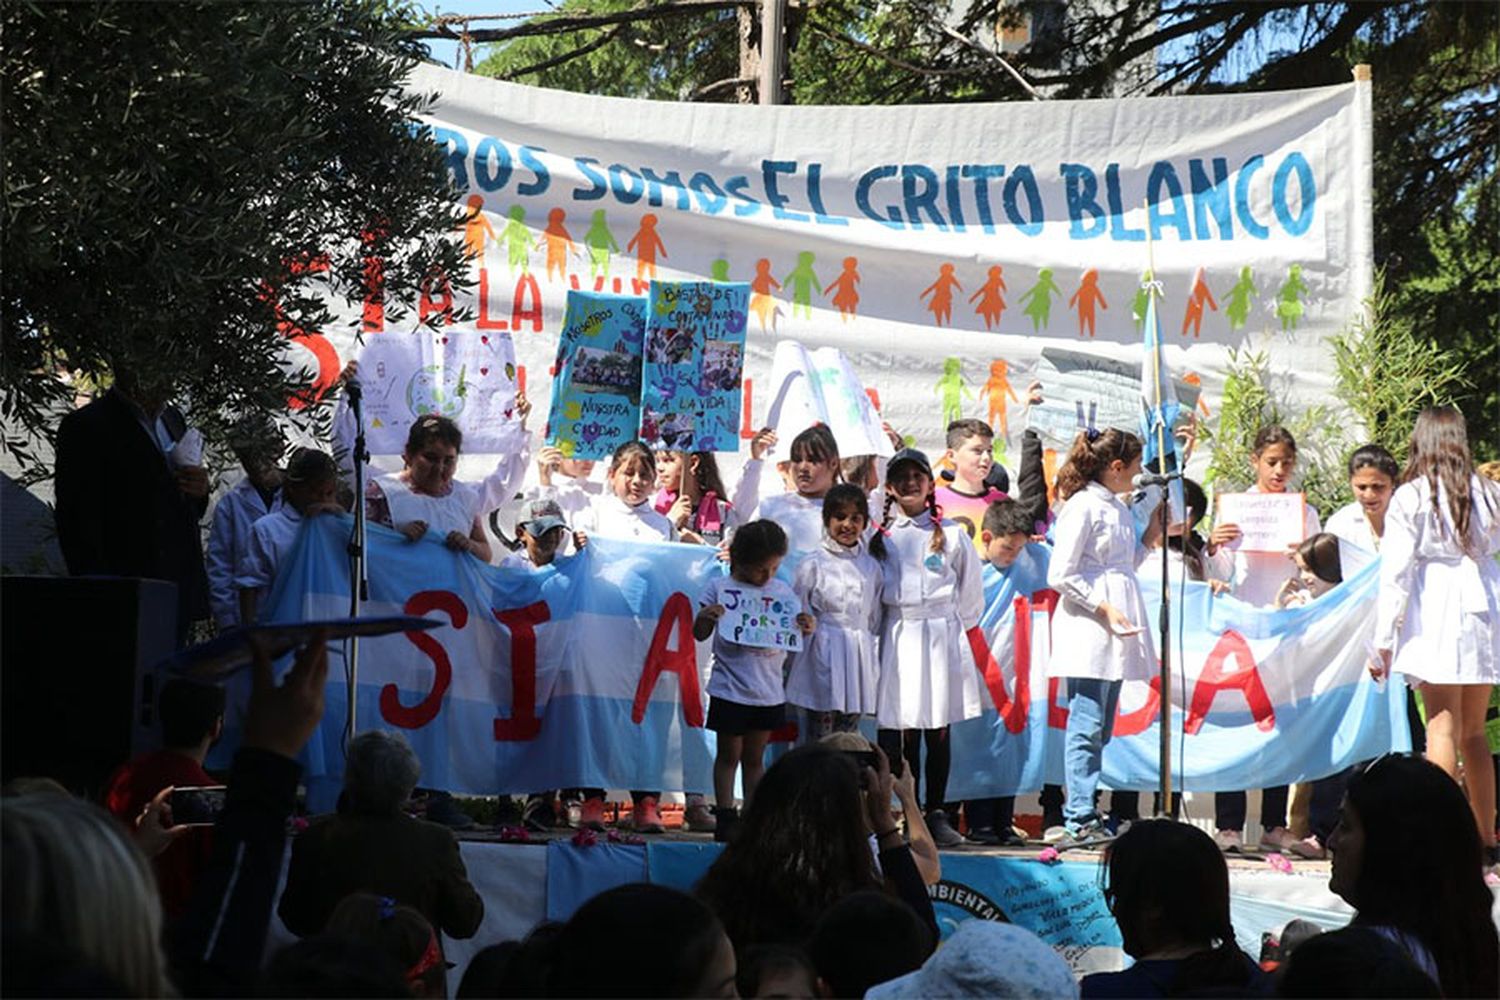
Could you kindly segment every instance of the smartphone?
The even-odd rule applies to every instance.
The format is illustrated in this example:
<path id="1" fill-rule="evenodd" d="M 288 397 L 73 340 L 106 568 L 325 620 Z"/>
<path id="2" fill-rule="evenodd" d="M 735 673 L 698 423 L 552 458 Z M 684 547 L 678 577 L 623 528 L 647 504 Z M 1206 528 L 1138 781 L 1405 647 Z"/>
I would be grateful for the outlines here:
<path id="1" fill-rule="evenodd" d="M 212 639 L 176 653 L 161 664 L 169 672 L 208 683 L 218 683 L 250 666 L 253 658 L 250 637 L 257 636 L 273 660 L 292 652 L 309 641 L 320 631 L 326 632 L 329 641 L 352 637 L 375 637 L 401 632 L 429 630 L 447 624 L 441 619 L 402 615 L 320 620 L 288 623 L 260 624 L 231 628 Z"/>
<path id="2" fill-rule="evenodd" d="M 175 787 L 169 798 L 173 824 L 192 826 L 213 826 L 222 810 L 225 802 L 226 786 L 214 786 Z"/>

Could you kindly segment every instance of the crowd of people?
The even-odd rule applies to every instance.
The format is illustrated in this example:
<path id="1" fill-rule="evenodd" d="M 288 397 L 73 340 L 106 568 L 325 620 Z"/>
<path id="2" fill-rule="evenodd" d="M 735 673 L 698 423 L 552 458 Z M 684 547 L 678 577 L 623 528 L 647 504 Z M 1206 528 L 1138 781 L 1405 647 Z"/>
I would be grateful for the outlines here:
<path id="1" fill-rule="evenodd" d="M 1327 521 L 1304 504 L 1305 540 L 1288 554 L 1241 551 L 1232 522 L 1198 534 L 1207 501 L 1189 479 L 1183 518 L 1139 529 L 1129 501 L 1142 466 L 1142 441 L 1121 429 L 1081 430 L 1049 490 L 1036 437 L 1027 431 L 1014 497 L 983 421 L 950 424 L 941 475 L 923 452 L 899 445 L 893 457 L 843 456 L 826 426 L 798 433 L 777 465 L 786 490 L 766 489 L 764 467 L 781 443 L 768 428 L 755 436 L 735 489 L 727 490 L 712 455 L 620 444 L 598 482 L 592 465 L 543 447 L 528 486 L 529 449 L 504 457 L 480 484 L 454 479 L 463 436 L 450 419 L 428 414 L 413 421 L 399 474 L 368 473 L 361 502 L 370 521 L 488 562 L 523 569 L 546 566 L 602 537 L 716 546 L 728 567 L 696 597 L 695 639 L 711 642 L 708 726 L 715 734 L 714 803 L 690 797 L 686 819 L 726 845 L 692 894 L 638 884 L 600 894 L 566 921 L 481 951 L 458 986 L 458 996 L 590 995 L 761 996 L 1074 995 L 1079 987 L 1056 952 L 1021 929 L 970 921 L 941 948 L 928 887 L 940 877 L 939 846 L 1019 843 L 1012 798 L 949 802 L 950 726 L 981 715 L 981 680 L 967 636 L 1002 583 L 1059 593 L 1048 672 L 1062 682 L 1067 708 L 1064 785 L 1043 791 L 1045 839 L 1058 847 L 1104 845 L 1101 887 L 1134 965 L 1081 980 L 1083 995 L 1496 995 L 1500 973 L 1485 870 L 1496 863 L 1495 762 L 1485 738 L 1484 717 L 1500 666 L 1500 488 L 1475 471 L 1458 411 L 1434 407 L 1417 419 L 1404 471 L 1384 449 L 1367 445 L 1348 459 L 1352 501 Z M 223 722 L 223 692 L 181 680 L 165 686 L 160 704 L 165 750 L 128 763 L 108 782 L 107 813 L 56 790 L 24 785 L 3 803 L 7 990 L 99 994 L 446 995 L 442 939 L 474 936 L 484 912 L 449 829 L 406 815 L 421 764 L 400 736 L 368 731 L 350 742 L 338 811 L 314 819 L 294 838 L 284 891 L 276 895 L 303 747 L 321 717 L 327 650 L 312 642 L 279 687 L 261 650 L 225 807 L 211 829 L 174 826 L 166 790 L 214 782 L 201 765 Z M 1273 976 L 1238 949 L 1229 920 L 1226 853 L 1243 848 L 1246 792 L 1229 789 L 1215 796 L 1215 835 L 1169 820 L 1141 820 L 1135 796 L 1120 791 L 1100 810 L 1101 765 L 1123 681 L 1156 673 L 1149 584 L 1161 547 L 1183 573 L 1255 606 L 1292 607 L 1318 600 L 1368 560 L 1382 560 L 1370 673 L 1402 675 L 1423 704 L 1426 759 L 1392 755 L 1313 783 L 1308 836 L 1291 835 L 1287 787 L 1263 790 L 1260 846 L 1333 861 L 1331 887 L 1358 912 L 1351 928 L 1300 943 Z M 244 426 L 233 444 L 247 474 L 216 508 L 207 561 L 193 563 L 180 522 L 196 525 L 207 495 L 182 422 L 164 399 L 127 380 L 65 421 L 58 456 L 58 528 L 71 569 L 184 579 L 183 616 L 213 615 L 221 627 L 253 620 L 304 519 L 347 510 L 353 421 L 341 410 L 332 449 L 285 449 L 271 426 Z M 150 535 L 174 539 L 174 566 L 147 563 L 99 524 L 78 448 L 106 425 L 150 470 Z M 732 642 L 716 629 L 730 582 L 795 596 L 803 648 L 791 655 Z M 1274 425 L 1254 440 L 1252 492 L 1286 493 L 1295 479 L 1297 442 Z M 604 789 L 568 789 L 576 825 L 603 827 Z M 637 832 L 661 831 L 658 790 L 633 790 L 631 820 Z M 261 961 L 272 907 L 301 942 Z M 793 713 L 801 744 L 766 767 L 766 743 Z M 534 795 L 527 812 L 540 825 L 568 816 L 551 792 Z M 518 496 L 524 501 L 513 524 L 493 525 L 490 513 Z M 600 981 L 602 969 L 632 969 L 631 979 Z M 877 727 L 873 745 L 856 732 L 866 718 Z"/>

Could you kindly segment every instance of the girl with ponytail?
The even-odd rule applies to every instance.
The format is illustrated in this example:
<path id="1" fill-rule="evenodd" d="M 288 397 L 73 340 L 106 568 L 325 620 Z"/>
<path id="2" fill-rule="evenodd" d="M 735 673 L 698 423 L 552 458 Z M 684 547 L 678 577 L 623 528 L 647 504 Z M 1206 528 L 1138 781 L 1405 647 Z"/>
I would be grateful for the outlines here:
<path id="1" fill-rule="evenodd" d="M 1136 567 L 1160 534 L 1159 520 L 1152 516 L 1145 538 L 1137 541 L 1132 514 L 1119 495 L 1130 492 L 1133 477 L 1141 471 L 1142 445 L 1135 435 L 1115 429 L 1090 430 L 1079 433 L 1057 478 L 1058 496 L 1065 502 L 1054 526 L 1054 546 L 1047 583 L 1061 595 L 1052 626 L 1053 648 L 1048 669 L 1049 677 L 1065 678 L 1069 711 L 1064 750 L 1065 782 L 1064 825 L 1046 831 L 1045 838 L 1052 843 L 1084 842 L 1103 831 L 1094 802 L 1100 776 L 1103 749 L 1111 735 L 1120 690 L 1125 678 L 1146 680 L 1155 673 L 1157 662 L 1147 624 L 1150 619 L 1136 575 Z"/>
<path id="2" fill-rule="evenodd" d="M 949 724 L 981 715 L 979 674 L 965 634 L 977 625 L 984 605 L 980 559 L 962 526 L 942 518 L 933 496 L 934 482 L 930 466 L 923 452 L 904 448 L 888 463 L 883 524 L 887 554 L 881 564 L 884 620 L 881 632 L 877 715 L 879 744 L 896 767 L 904 759 L 915 779 L 925 733 L 926 821 L 938 846 L 953 846 L 961 842 L 944 809 L 951 754 Z"/>

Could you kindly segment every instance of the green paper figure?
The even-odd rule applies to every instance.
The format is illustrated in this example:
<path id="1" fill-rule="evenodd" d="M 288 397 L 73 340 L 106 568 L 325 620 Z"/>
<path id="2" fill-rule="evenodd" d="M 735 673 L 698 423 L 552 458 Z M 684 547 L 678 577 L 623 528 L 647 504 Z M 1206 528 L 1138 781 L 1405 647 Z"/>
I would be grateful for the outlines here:
<path id="1" fill-rule="evenodd" d="M 961 418 L 961 403 L 964 396 L 973 399 L 973 393 L 969 391 L 963 380 L 961 359 L 955 357 L 950 357 L 945 360 L 943 377 L 934 385 L 941 395 L 943 411 L 942 424 L 945 425 Z"/>
<path id="2" fill-rule="evenodd" d="M 1252 270 L 1248 265 L 1241 269 L 1239 280 L 1232 288 L 1224 311 L 1232 330 L 1242 329 L 1247 323 L 1252 301 L 1256 291 L 1252 275 Z"/>
<path id="3" fill-rule="evenodd" d="M 1149 302 L 1151 291 L 1148 285 L 1153 279 L 1153 273 L 1149 270 L 1142 273 L 1140 283 L 1132 300 L 1131 308 L 1132 318 L 1138 333 L 1142 331 Z"/>
<path id="4" fill-rule="evenodd" d="M 1302 278 L 1302 270 L 1299 264 L 1292 264 L 1289 268 L 1287 280 L 1279 289 L 1276 312 L 1281 321 L 1283 331 L 1289 334 L 1294 331 L 1305 310 L 1301 297 L 1309 290 Z"/>
<path id="5" fill-rule="evenodd" d="M 596 279 L 609 276 L 611 254 L 620 252 L 620 247 L 607 225 L 605 213 L 603 209 L 594 211 L 589 229 L 584 238 L 585 244 L 588 248 L 590 261 L 590 277 Z"/>
<path id="6" fill-rule="evenodd" d="M 1053 271 L 1049 268 L 1043 268 L 1039 271 L 1036 284 L 1021 296 L 1021 301 L 1028 303 L 1022 312 L 1033 320 L 1034 332 L 1038 332 L 1049 324 L 1052 296 L 1060 296 L 1061 290 L 1052 277 Z"/>
<path id="7" fill-rule="evenodd" d="M 512 274 L 519 265 L 522 274 L 529 270 L 529 255 L 531 244 L 531 232 L 525 224 L 525 211 L 522 206 L 516 205 L 511 207 L 508 213 L 509 220 L 502 232 L 502 238 L 507 248 L 508 263 Z"/>
<path id="8" fill-rule="evenodd" d="M 711 280 L 717 282 L 727 282 L 731 280 L 729 276 L 729 262 L 725 259 L 716 259 L 711 263 L 710 274 Z"/>
<path id="9" fill-rule="evenodd" d="M 823 289 L 813 270 L 814 254 L 810 252 L 799 252 L 796 266 L 783 280 L 782 284 L 792 289 L 792 314 L 794 318 L 800 309 L 806 318 L 811 318 L 811 297 L 814 290 L 821 294 Z"/>

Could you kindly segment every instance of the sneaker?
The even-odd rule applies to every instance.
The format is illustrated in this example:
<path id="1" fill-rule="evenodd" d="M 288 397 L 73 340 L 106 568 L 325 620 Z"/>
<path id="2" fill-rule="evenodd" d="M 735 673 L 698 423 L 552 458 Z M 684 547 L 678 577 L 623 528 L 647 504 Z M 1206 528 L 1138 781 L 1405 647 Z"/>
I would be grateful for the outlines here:
<path id="1" fill-rule="evenodd" d="M 696 832 L 715 832 L 717 825 L 716 818 L 719 813 L 710 811 L 709 807 L 703 802 L 695 802 L 687 805 L 684 811 L 684 828 L 689 831 Z"/>
<path id="2" fill-rule="evenodd" d="M 1066 823 L 1061 827 L 1062 833 L 1060 838 L 1050 842 L 1059 849 L 1086 847 L 1097 842 L 1102 842 L 1112 839 L 1100 821 L 1093 820 L 1077 825 Z"/>
<path id="3" fill-rule="evenodd" d="M 538 795 L 528 798 L 523 811 L 522 818 L 523 826 L 532 832 L 546 832 L 552 827 L 555 820 L 555 813 L 551 799 L 543 796 Z"/>
<path id="4" fill-rule="evenodd" d="M 969 843 L 988 846 L 998 846 L 1003 842 L 1001 837 L 994 827 L 985 826 L 970 829 L 965 838 Z"/>
<path id="5" fill-rule="evenodd" d="M 1049 845 L 1057 845 L 1067 840 L 1070 836 L 1067 827 L 1062 823 L 1051 825 L 1046 827 L 1043 834 L 1043 842 Z"/>
<path id="6" fill-rule="evenodd" d="M 584 829 L 590 829 L 601 832 L 605 829 L 604 812 L 605 804 L 603 799 L 598 797 L 591 797 L 584 800 L 580 806 L 577 826 Z"/>
<path id="7" fill-rule="evenodd" d="M 1327 851 L 1316 835 L 1311 835 L 1287 845 L 1287 850 L 1298 857 L 1311 860 L 1322 860 L 1327 858 Z"/>
<path id="8" fill-rule="evenodd" d="M 1213 838 L 1221 851 L 1225 853 L 1240 853 L 1243 849 L 1242 835 L 1238 830 L 1218 830 Z"/>
<path id="9" fill-rule="evenodd" d="M 937 809 L 927 813 L 925 817 L 929 830 L 936 845 L 941 848 L 951 848 L 963 844 L 963 838 L 952 826 L 944 810 Z"/>
<path id="10" fill-rule="evenodd" d="M 1264 831 L 1261 836 L 1259 845 L 1262 850 L 1267 852 L 1276 851 L 1286 852 L 1292 849 L 1293 845 L 1299 841 L 1286 827 L 1277 827 L 1268 831 Z"/>
<path id="11" fill-rule="evenodd" d="M 445 792 L 437 792 L 430 795 L 427 801 L 425 816 L 428 821 L 438 823 L 453 829 L 469 829 L 475 826 L 474 819 L 460 807 L 452 796 Z"/>
<path id="12" fill-rule="evenodd" d="M 654 796 L 645 796 L 636 802 L 632 810 L 632 827 L 636 833 L 663 833 L 665 829 L 658 810 L 658 799 Z"/>

